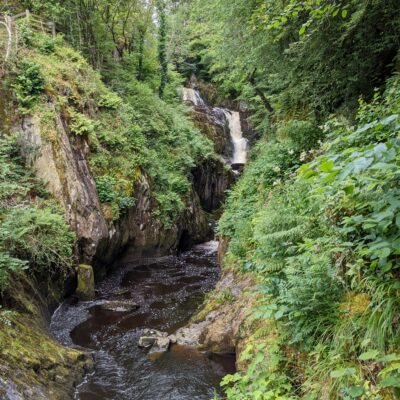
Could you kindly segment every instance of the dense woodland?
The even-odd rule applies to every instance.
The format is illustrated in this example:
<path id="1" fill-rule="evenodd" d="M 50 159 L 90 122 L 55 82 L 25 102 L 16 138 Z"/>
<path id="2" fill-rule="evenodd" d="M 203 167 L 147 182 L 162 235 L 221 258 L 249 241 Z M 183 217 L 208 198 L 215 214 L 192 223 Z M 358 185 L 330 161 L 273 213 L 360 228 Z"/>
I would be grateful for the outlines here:
<path id="1" fill-rule="evenodd" d="M 230 241 L 223 268 L 254 276 L 258 283 L 249 314 L 251 322 L 246 331 L 247 344 L 238 357 L 242 367 L 236 374 L 226 376 L 222 383 L 227 399 L 400 399 L 400 174 L 400 59 L 400 5 L 398 0 L 175 0 L 64 0 L 5 0 L 0 6 L 0 13 L 15 14 L 25 9 L 57 24 L 56 38 L 34 32 L 22 21 L 22 47 L 9 64 L 3 81 L 21 115 L 37 114 L 44 131 L 53 122 L 55 109 L 64 114 L 74 135 L 87 137 L 90 145 L 90 163 L 101 202 L 105 204 L 113 221 L 133 203 L 132 186 L 144 168 L 154 183 L 155 214 L 167 228 L 183 211 L 190 186 L 189 171 L 198 161 L 215 156 L 211 142 L 194 129 L 178 92 L 193 76 L 216 87 L 216 105 L 226 99 L 245 102 L 251 114 L 250 120 L 260 137 L 240 178 L 230 191 L 216 235 Z M 58 206 L 21 160 L 16 137 L 2 132 L 0 154 L 0 289 L 6 294 L 12 276 L 21 271 L 35 271 L 47 277 L 65 273 L 74 264 L 75 239 L 65 222 Z M 4 310 L 0 322 L 7 321 L 8 310 Z M 94 101 L 98 110 L 94 115 L 90 110 Z"/>

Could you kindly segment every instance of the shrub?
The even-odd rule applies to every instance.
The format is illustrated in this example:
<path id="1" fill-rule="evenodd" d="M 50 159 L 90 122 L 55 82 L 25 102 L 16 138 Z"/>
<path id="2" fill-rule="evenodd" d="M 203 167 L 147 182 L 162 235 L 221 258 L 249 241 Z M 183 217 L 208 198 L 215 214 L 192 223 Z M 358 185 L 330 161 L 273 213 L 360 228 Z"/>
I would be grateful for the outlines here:
<path id="1" fill-rule="evenodd" d="M 18 75 L 15 79 L 15 84 L 12 85 L 17 99 L 23 112 L 29 111 L 36 102 L 38 98 L 44 89 L 45 81 L 39 66 L 33 62 L 24 60 L 18 63 L 17 70 Z"/>
<path id="2" fill-rule="evenodd" d="M 18 24 L 18 30 L 21 40 L 22 44 L 26 47 L 31 47 L 33 43 L 33 41 L 34 33 L 26 22 L 27 21 L 22 21 L 22 22 Z"/>
<path id="3" fill-rule="evenodd" d="M 399 120 L 399 76 L 389 80 L 385 96 L 376 95 L 371 103 L 367 105 L 362 99 L 354 127 L 345 121 L 334 118 L 325 123 L 325 129 L 329 132 L 327 145 L 313 161 L 302 166 L 296 175 L 281 173 L 281 184 L 273 186 L 272 181 L 271 165 L 290 167 L 275 143 L 263 144 L 230 195 L 227 209 L 220 223 L 220 232 L 231 237 L 229 252 L 230 262 L 249 271 L 253 271 L 263 283 L 258 289 L 259 301 L 252 310 L 257 318 L 275 320 L 291 347 L 289 352 L 306 351 L 299 359 L 295 355 L 289 356 L 292 363 L 286 370 L 287 377 L 293 376 L 292 365 L 300 362 L 300 381 L 296 375 L 297 392 L 308 398 L 394 398 L 400 381 L 397 364 L 400 332 L 398 318 L 400 307 L 399 286 L 400 200 L 398 165 L 400 154 L 398 134 Z M 280 128 L 279 136 L 306 146 L 309 134 L 311 143 L 316 143 L 320 133 L 312 129 L 312 123 L 293 121 Z M 227 389 L 228 396 L 249 388 L 253 376 L 247 374 L 235 377 L 234 386 Z M 269 382 L 260 380 L 261 391 L 267 391 Z M 288 349 L 279 349 L 279 355 L 288 354 Z M 255 355 L 250 360 L 250 365 L 257 359 Z M 269 372 L 263 378 L 271 378 Z"/>
<path id="4" fill-rule="evenodd" d="M 115 110 L 122 105 L 122 100 L 119 96 L 112 92 L 106 92 L 108 93 L 102 95 L 98 101 L 98 105 L 102 108 Z"/>
<path id="5" fill-rule="evenodd" d="M 294 120 L 286 121 L 279 126 L 277 134 L 279 137 L 288 139 L 292 141 L 296 149 L 303 150 L 308 150 L 316 147 L 318 143 L 323 137 L 323 131 L 311 121 Z"/>
<path id="6" fill-rule="evenodd" d="M 10 211 L 5 217 L 0 228 L 0 248 L 7 251 L 14 257 L 28 261 L 37 269 L 42 271 L 52 266 L 67 269 L 72 265 L 73 247 L 75 236 L 69 229 L 62 215 L 54 213 L 51 209 L 47 208 L 40 209 L 34 206 L 29 206 L 22 208 L 17 208 Z"/>
<path id="7" fill-rule="evenodd" d="M 73 263 L 73 255 L 75 236 L 70 230 L 62 215 L 55 213 L 49 208 L 39 208 L 33 205 L 13 209 L 6 213 L 0 226 L 0 290 L 6 290 L 12 273 L 16 273 L 28 269 L 38 274 L 46 282 L 50 281 L 52 273 L 57 273 L 59 279 L 60 275 L 65 277 Z"/>
<path id="8" fill-rule="evenodd" d="M 118 179 L 112 176 L 108 175 L 104 175 L 96 178 L 96 184 L 99 200 L 103 203 L 108 203 L 111 205 L 113 212 L 113 219 L 117 219 L 120 215 L 120 212 L 125 209 L 131 207 L 135 204 L 135 200 L 132 196 L 132 183 L 122 179 Z"/>
<path id="9" fill-rule="evenodd" d="M 17 274 L 22 271 L 28 269 L 28 262 L 12 257 L 8 252 L 0 250 L 0 293 L 6 290 L 10 282 L 9 281 L 13 273 Z"/>
<path id="10" fill-rule="evenodd" d="M 39 41 L 38 46 L 39 51 L 44 54 L 50 54 L 54 53 L 55 49 L 55 42 L 53 38 L 46 36 L 42 36 Z"/>
<path id="11" fill-rule="evenodd" d="M 71 132 L 78 136 L 89 136 L 95 132 L 96 124 L 93 120 L 78 112 L 71 110 L 70 113 L 70 117 L 71 117 L 69 125 Z"/>

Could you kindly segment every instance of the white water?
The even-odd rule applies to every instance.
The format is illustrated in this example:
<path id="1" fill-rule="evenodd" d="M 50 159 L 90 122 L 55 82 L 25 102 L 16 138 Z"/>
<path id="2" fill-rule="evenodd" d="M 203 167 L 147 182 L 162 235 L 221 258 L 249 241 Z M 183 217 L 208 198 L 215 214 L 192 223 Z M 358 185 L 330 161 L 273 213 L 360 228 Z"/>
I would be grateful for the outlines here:
<path id="1" fill-rule="evenodd" d="M 231 162 L 233 164 L 245 164 L 247 160 L 247 139 L 244 138 L 242 132 L 240 116 L 240 113 L 236 111 L 224 110 L 224 112 L 229 124 L 230 132 L 231 139 L 234 146 L 234 153 Z"/>
<path id="2" fill-rule="evenodd" d="M 230 161 L 231 164 L 245 164 L 247 161 L 247 139 L 243 137 L 241 125 L 240 113 L 238 112 L 216 107 L 212 109 L 208 108 L 198 91 L 192 88 L 183 88 L 182 93 L 183 102 L 192 103 L 195 107 L 199 107 L 207 109 L 207 113 L 212 120 L 219 124 L 224 125 L 228 121 L 231 139 L 234 149 L 233 155 Z"/>
<path id="3" fill-rule="evenodd" d="M 206 107 L 206 105 L 200 94 L 197 90 L 190 88 L 183 88 L 183 93 L 182 91 L 183 99 L 186 102 L 191 102 L 194 106 L 201 107 Z"/>

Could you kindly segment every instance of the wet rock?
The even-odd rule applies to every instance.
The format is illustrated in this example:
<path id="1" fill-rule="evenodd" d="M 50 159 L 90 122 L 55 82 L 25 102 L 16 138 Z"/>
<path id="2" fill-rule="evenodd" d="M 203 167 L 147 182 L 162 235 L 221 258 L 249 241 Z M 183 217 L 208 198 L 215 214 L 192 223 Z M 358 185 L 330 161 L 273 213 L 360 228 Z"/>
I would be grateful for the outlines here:
<path id="1" fill-rule="evenodd" d="M 160 331 L 153 329 L 144 329 L 143 333 L 146 335 L 158 337 L 167 337 L 168 335 L 168 333 Z"/>
<path id="2" fill-rule="evenodd" d="M 16 127 L 20 140 L 21 152 L 28 166 L 34 170 L 37 177 L 45 184 L 46 188 L 57 200 L 64 209 L 67 220 L 71 226 L 72 230 L 76 232 L 83 259 L 89 262 L 96 252 L 97 247 L 108 238 L 107 225 L 103 215 L 97 193 L 95 182 L 90 172 L 87 157 L 89 146 L 85 138 L 76 136 L 72 142 L 62 115 L 56 112 L 56 105 L 50 102 L 47 106 L 55 112 L 56 134 L 51 136 L 51 141 L 41 130 L 40 119 L 36 116 L 27 116 L 22 119 L 21 127 Z"/>
<path id="3" fill-rule="evenodd" d="M 147 348 L 152 347 L 156 340 L 156 337 L 154 336 L 141 336 L 139 339 L 138 346 L 142 348 Z"/>
<path id="4" fill-rule="evenodd" d="M 195 317 L 195 321 L 187 326 L 181 328 L 174 334 L 177 339 L 177 344 L 181 345 L 192 346 L 217 352 L 226 353 L 235 352 L 237 345 L 237 338 L 239 329 L 246 317 L 245 310 L 250 308 L 250 303 L 253 301 L 251 296 L 245 291 L 251 291 L 255 284 L 250 275 L 246 276 L 237 276 L 232 272 L 227 272 L 221 279 L 216 288 L 213 296 L 208 301 L 204 309 Z M 232 300 L 224 300 L 224 296 L 227 290 L 233 295 Z"/>
<path id="5" fill-rule="evenodd" d="M 222 205 L 226 199 L 227 191 L 235 180 L 232 170 L 227 168 L 222 160 L 218 159 L 208 159 L 201 164 L 195 167 L 192 171 L 194 187 L 199 196 L 200 202 L 204 210 L 211 213 L 217 211 Z"/>
<path id="6" fill-rule="evenodd" d="M 120 312 L 128 312 L 137 310 L 139 307 L 139 305 L 131 301 L 126 300 L 128 301 L 108 301 L 100 305 L 101 309 L 109 311 Z"/>
<path id="7" fill-rule="evenodd" d="M 171 341 L 168 333 L 150 329 L 146 329 L 143 331 L 144 335 L 140 337 L 138 344 L 139 347 L 146 348 L 150 348 L 149 354 L 162 353 L 168 351 Z"/>
<path id="8" fill-rule="evenodd" d="M 168 351 L 170 344 L 170 339 L 167 337 L 157 337 L 148 354 L 161 353 Z"/>
<path id="9" fill-rule="evenodd" d="M 77 271 L 77 277 L 78 283 L 76 291 L 76 295 L 82 300 L 92 300 L 95 296 L 95 291 L 94 284 L 95 286 L 94 278 L 94 274 L 92 266 L 85 264 L 80 264 Z"/>
<path id="10" fill-rule="evenodd" d="M 169 338 L 171 344 L 175 344 L 177 343 L 177 339 L 175 335 L 171 335 L 167 338 Z"/>
<path id="11" fill-rule="evenodd" d="M 115 292 L 115 295 L 122 296 L 127 296 L 131 295 L 131 290 L 129 289 L 120 289 Z"/>

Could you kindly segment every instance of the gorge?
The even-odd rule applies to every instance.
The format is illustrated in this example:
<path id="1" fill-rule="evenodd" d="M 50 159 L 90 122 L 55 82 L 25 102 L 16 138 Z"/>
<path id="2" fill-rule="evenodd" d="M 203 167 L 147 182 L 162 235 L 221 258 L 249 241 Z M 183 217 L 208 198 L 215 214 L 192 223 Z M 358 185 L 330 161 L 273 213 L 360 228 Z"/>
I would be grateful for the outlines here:
<path id="1" fill-rule="evenodd" d="M 400 399 L 400 48 L 400 9 L 398 0 L 284 0 L 4 0 L 0 2 L 0 400 L 391 400 Z"/>

